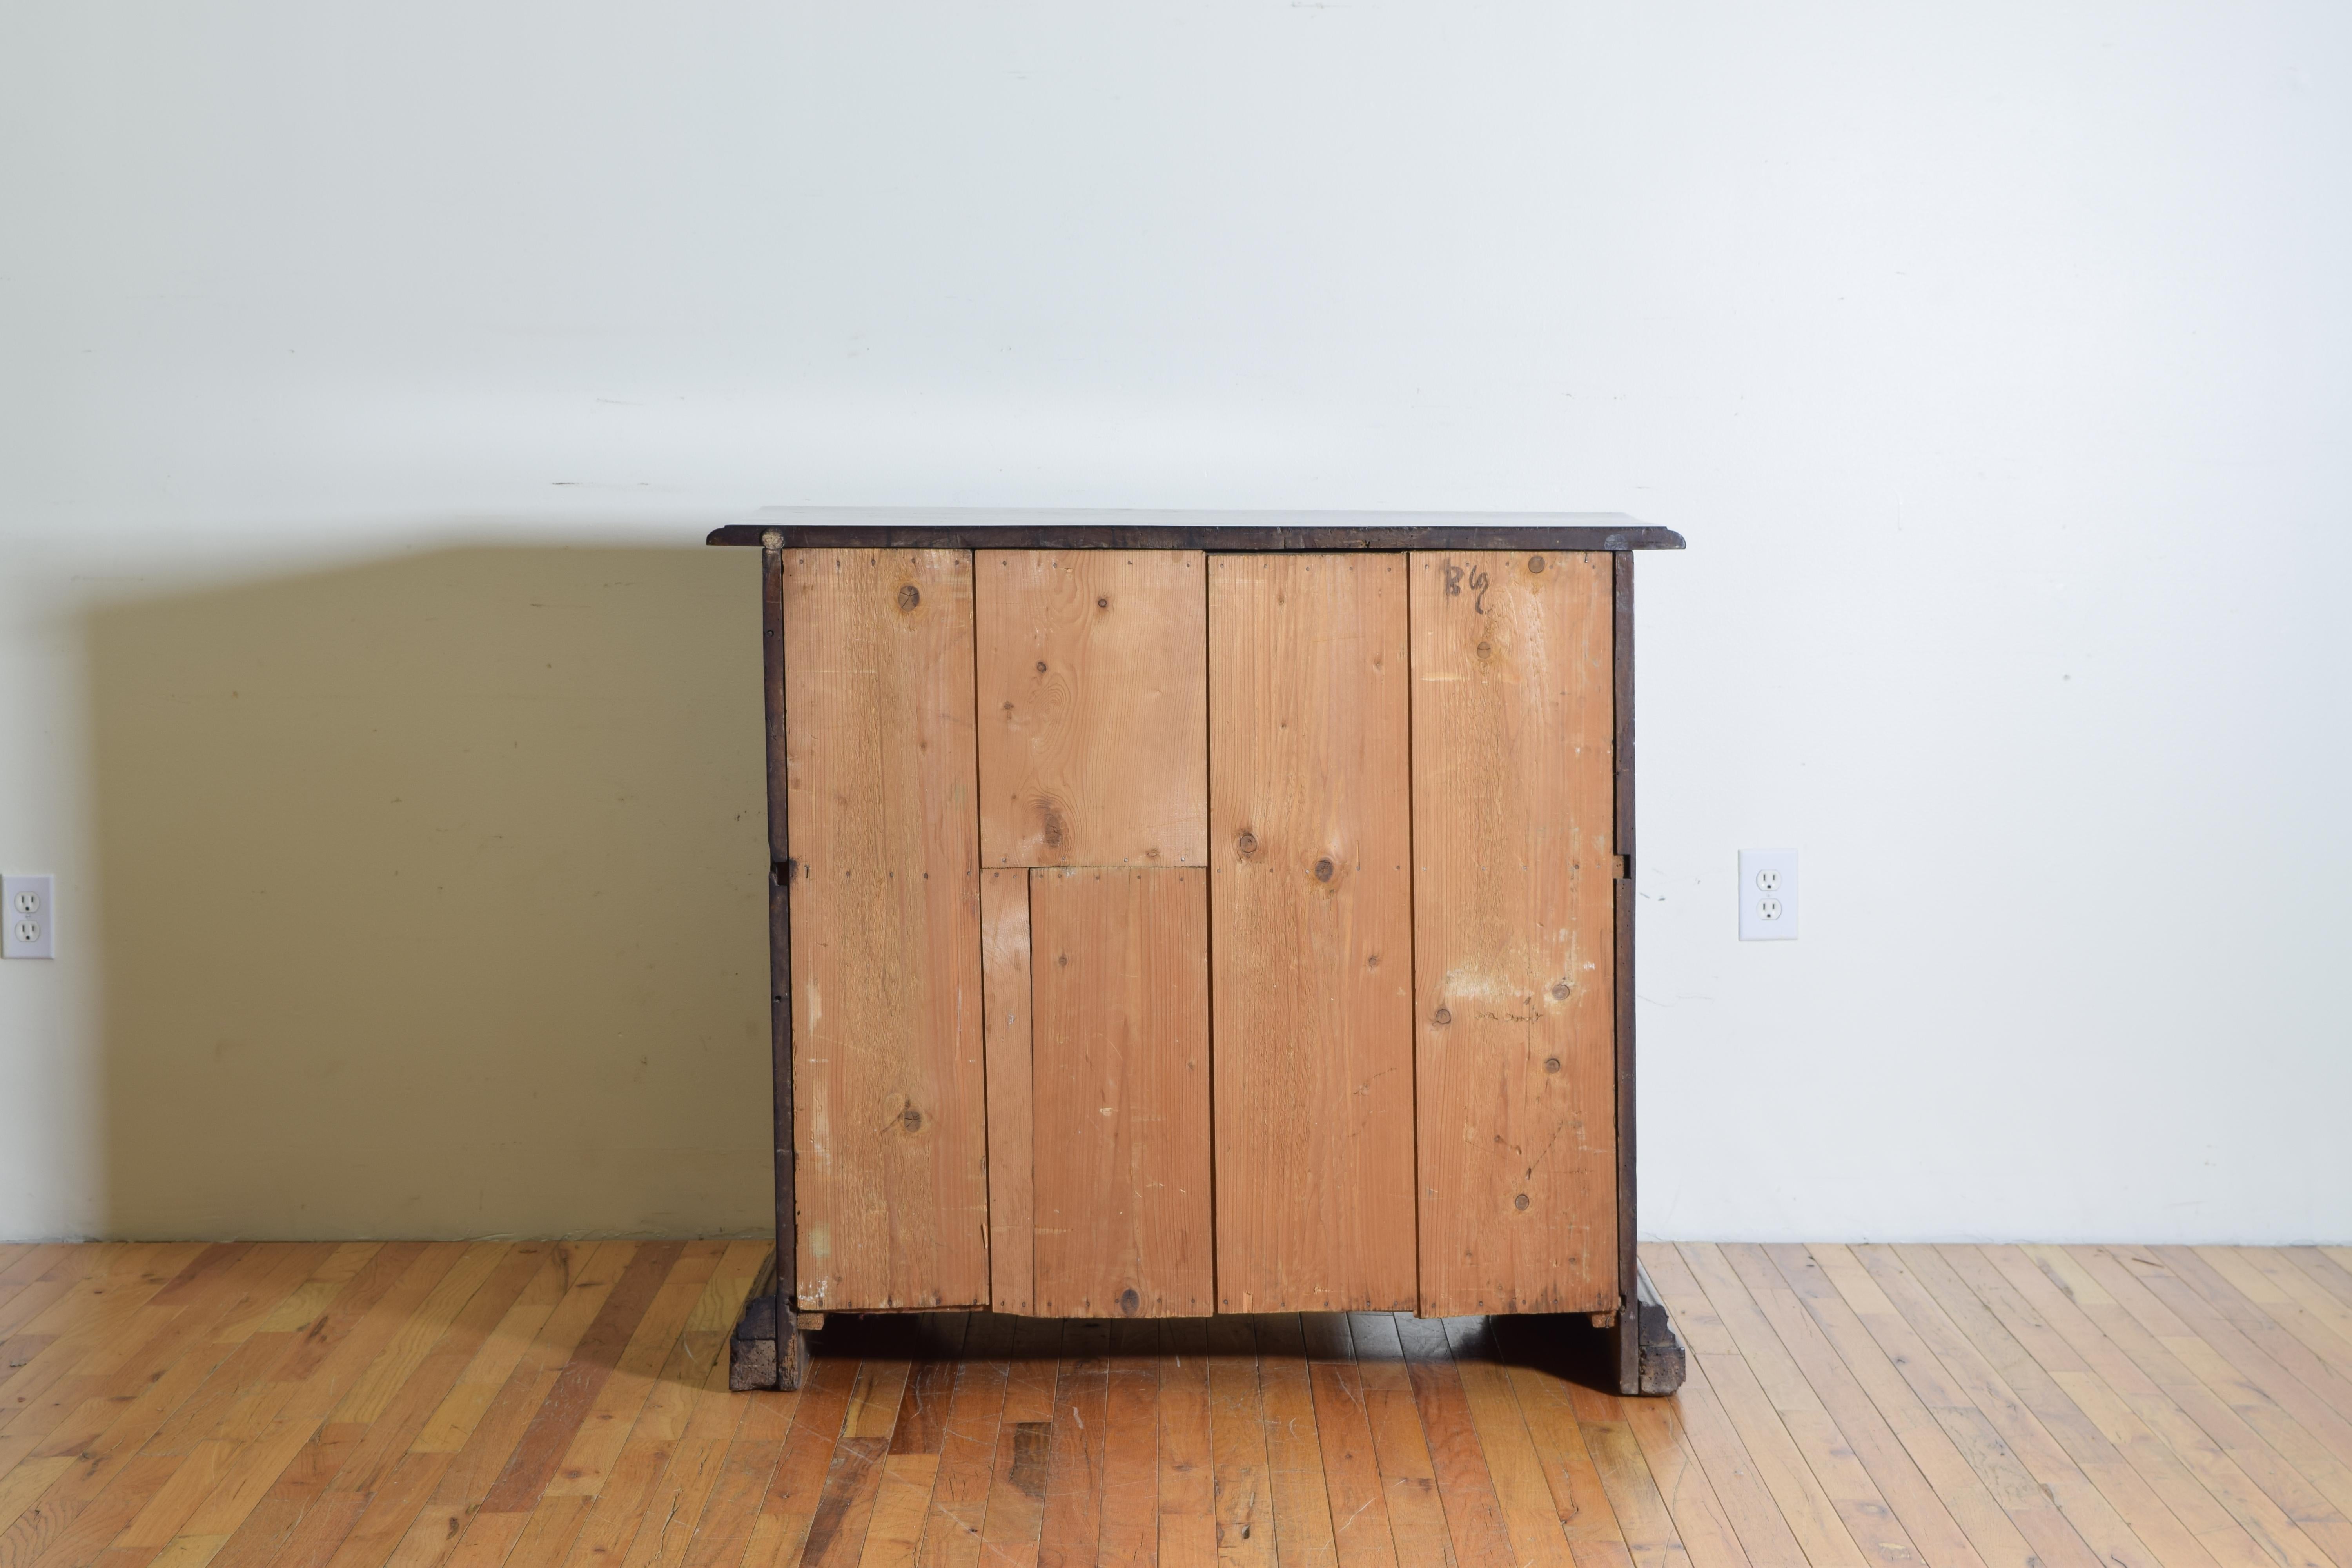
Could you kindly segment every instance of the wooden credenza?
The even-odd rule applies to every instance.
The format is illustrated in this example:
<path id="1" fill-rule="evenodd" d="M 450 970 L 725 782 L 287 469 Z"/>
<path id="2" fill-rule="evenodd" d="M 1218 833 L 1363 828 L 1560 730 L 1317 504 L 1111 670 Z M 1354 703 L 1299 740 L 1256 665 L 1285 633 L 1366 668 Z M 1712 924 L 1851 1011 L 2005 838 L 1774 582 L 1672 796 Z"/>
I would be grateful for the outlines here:
<path id="1" fill-rule="evenodd" d="M 1608 1331 L 1626 1393 L 1679 1380 L 1662 1309 L 1643 1310 L 1633 1248 L 1631 552 L 1683 542 L 1619 516 L 1475 518 L 799 512 L 711 536 L 764 551 L 779 1202 L 775 1275 L 737 1330 L 737 1384 L 796 1384 L 805 1330 L 830 1314 L 961 1309 L 1085 1319 L 1336 1310 L 1576 1314 Z"/>

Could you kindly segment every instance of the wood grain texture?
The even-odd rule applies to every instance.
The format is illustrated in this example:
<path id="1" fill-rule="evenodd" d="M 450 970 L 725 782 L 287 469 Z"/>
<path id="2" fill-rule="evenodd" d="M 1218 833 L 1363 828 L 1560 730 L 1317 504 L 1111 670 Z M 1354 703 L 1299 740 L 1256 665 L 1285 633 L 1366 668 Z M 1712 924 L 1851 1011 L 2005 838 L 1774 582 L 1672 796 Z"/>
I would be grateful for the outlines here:
<path id="1" fill-rule="evenodd" d="M 1087 868 L 1032 871 L 1031 909 L 1034 1036 L 1034 1304 L 1040 1315 L 1076 1317 L 1196 1315 L 1212 1310 L 1206 878 L 1200 870 Z"/>
<path id="2" fill-rule="evenodd" d="M 1416 552 L 1411 559 L 1416 1064 L 1419 1140 L 1420 1310 L 1426 1314 L 1612 1310 L 1618 1306 L 1613 984 L 1611 578 L 1607 555 Z"/>
<path id="3" fill-rule="evenodd" d="M 982 858 L 986 866 L 1200 866 L 1206 845 L 1206 622 L 1203 555 L 1198 551 L 982 551 L 974 558 Z"/>
<path id="4" fill-rule="evenodd" d="M 962 552 L 803 550 L 782 555 L 789 829 L 797 870 L 792 890 L 794 1152 L 798 1177 L 798 1304 L 809 1310 L 961 1306 L 983 1302 L 989 1295 L 971 557 Z"/>
<path id="5" fill-rule="evenodd" d="M 1396 1310 L 1414 1303 L 1412 827 L 1405 556 L 1214 555 L 1210 558 L 1213 885 L 1218 1308 L 1225 1311 Z"/>
<path id="6" fill-rule="evenodd" d="M 57 1283 L 18 1375 L 59 1344 L 72 1348 L 51 1384 L 97 1380 L 35 1441 L 0 1430 L 0 1563 L 11 1568 L 161 1563 L 236 1568 L 797 1568 L 807 1563 L 1475 1564 L 1574 1562 L 1578 1568 L 2346 1568 L 2352 1427 L 2333 1379 L 2334 1258 L 2297 1248 L 1649 1247 L 1643 1261 L 1683 1321 L 1695 1364 L 1681 1396 L 1643 1401 L 1595 1391 L 1606 1348 L 1536 1317 L 1416 1321 L 1381 1313 L 1092 1323 L 949 1313 L 833 1318 L 800 1394 L 727 1392 L 724 1333 L 759 1270 L 762 1243 L 623 1244 L 161 1249 L 100 1243 L 55 1252 L 19 1289 Z M 558 1467 L 541 1462 L 583 1382 L 602 1380 Z M 498 1395 L 479 1409 L 457 1391 L 488 1382 Z M 455 1442 L 436 1422 L 477 1409 Z"/>
<path id="7" fill-rule="evenodd" d="M 1029 1313 L 1034 1308 L 1034 1224 L 1030 876 L 1026 869 L 989 869 L 982 874 L 982 927 L 987 1093 L 991 1300 L 997 1312 Z"/>

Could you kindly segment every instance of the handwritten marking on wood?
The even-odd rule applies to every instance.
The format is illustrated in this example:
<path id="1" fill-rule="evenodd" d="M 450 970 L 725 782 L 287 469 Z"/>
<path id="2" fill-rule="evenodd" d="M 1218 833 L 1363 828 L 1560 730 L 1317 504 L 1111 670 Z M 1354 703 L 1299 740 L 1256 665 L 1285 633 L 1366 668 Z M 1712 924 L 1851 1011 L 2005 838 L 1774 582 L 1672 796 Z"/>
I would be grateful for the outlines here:
<path id="1" fill-rule="evenodd" d="M 1426 1315 L 1610 1310 L 1617 1306 L 1614 1106 L 1611 572 L 1605 553 L 1415 552 L 1412 563 L 1415 1005 L 1419 1136 L 1421 1311 Z"/>

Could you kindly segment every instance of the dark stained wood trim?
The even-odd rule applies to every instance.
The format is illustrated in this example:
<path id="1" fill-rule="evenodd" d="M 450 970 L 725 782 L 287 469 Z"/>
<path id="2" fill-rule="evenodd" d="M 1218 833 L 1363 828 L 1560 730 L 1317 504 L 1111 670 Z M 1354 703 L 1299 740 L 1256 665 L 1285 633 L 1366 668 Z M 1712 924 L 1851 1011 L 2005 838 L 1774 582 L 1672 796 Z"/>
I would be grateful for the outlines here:
<path id="1" fill-rule="evenodd" d="M 1613 887 L 1615 1109 L 1617 1165 L 1617 1248 L 1620 1304 L 1612 1349 L 1619 1394 L 1639 1393 L 1641 1321 L 1638 1282 L 1634 1092 L 1634 984 L 1635 957 L 1634 839 L 1633 562 L 1630 552 L 1612 556 L 1612 674 L 1614 791 L 1613 849 L 1622 858 L 1621 873 Z"/>
<path id="2" fill-rule="evenodd" d="M 772 530 L 762 544 L 763 697 L 768 807 L 771 995 L 776 1247 L 766 1313 L 777 1381 L 765 1386 L 798 1387 L 798 1370 L 803 1363 L 795 1321 L 797 1274 L 796 1195 L 793 1154 L 793 1082 L 792 1046 L 790 888 L 794 868 L 789 854 L 783 666 L 783 592 L 781 570 L 782 531 Z M 744 1328 L 753 1329 L 753 1309 L 747 1306 Z"/>
<path id="3" fill-rule="evenodd" d="M 1197 521 L 1213 513 L 1074 513 L 1069 521 L 1036 521 L 1054 513 L 999 513 L 1004 520 L 923 523 L 813 521 L 731 525 L 712 530 L 707 542 L 715 545 L 760 545 L 770 533 L 781 533 L 789 548 L 1199 550 L 1220 552 L 1405 551 L 1423 549 L 1622 552 L 1685 547 L 1680 534 L 1618 514 L 1465 514 L 1446 521 L 1441 514 L 1388 514 L 1412 521 L 1390 522 L 1346 521 L 1374 514 L 1294 514 L 1277 527 Z"/>

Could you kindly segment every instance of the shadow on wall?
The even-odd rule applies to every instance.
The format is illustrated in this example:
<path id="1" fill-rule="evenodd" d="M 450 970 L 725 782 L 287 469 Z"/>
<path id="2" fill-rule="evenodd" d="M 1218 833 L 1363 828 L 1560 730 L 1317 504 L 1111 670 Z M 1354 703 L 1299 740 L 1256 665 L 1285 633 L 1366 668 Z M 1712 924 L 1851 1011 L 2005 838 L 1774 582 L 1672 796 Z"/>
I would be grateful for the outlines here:
<path id="1" fill-rule="evenodd" d="M 771 1226 L 764 796 L 756 552 L 480 548 L 115 605 L 88 619 L 102 954 L 109 1234 L 121 1237 L 288 1238 L 751 1235 Z"/>

